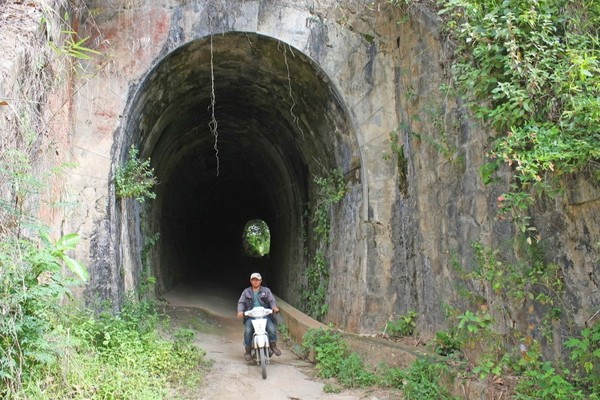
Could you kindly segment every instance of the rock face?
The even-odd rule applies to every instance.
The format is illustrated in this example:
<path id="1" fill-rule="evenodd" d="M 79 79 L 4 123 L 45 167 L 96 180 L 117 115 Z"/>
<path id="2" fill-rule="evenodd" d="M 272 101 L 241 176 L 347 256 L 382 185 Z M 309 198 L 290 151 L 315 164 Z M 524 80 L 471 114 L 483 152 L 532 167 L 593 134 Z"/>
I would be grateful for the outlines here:
<path id="1" fill-rule="evenodd" d="M 456 264 L 470 271 L 475 265 L 472 241 L 500 249 L 507 260 L 518 258 L 513 247 L 504 245 L 514 236 L 511 223 L 496 219 L 497 197 L 507 189 L 506 181 L 485 187 L 479 175 L 489 134 L 468 119 L 459 101 L 440 92 L 440 85 L 448 81 L 450 52 L 433 16 L 414 7 L 404 11 L 377 1 L 373 6 L 351 1 L 324 0 L 307 3 L 285 0 L 179 2 L 175 1 L 87 1 L 95 17 L 81 22 L 81 36 L 91 36 L 90 44 L 102 54 L 85 64 L 86 74 L 78 75 L 72 96 L 73 116 L 69 151 L 78 168 L 64 185 L 80 206 L 61 222 L 63 232 L 79 232 L 85 240 L 79 255 L 89 266 L 92 278 L 86 289 L 88 298 L 107 297 L 118 305 L 126 291 L 136 288 L 149 274 L 157 277 L 159 295 L 186 279 L 201 279 L 242 289 L 255 269 L 264 274 L 266 285 L 295 307 L 304 308 L 307 268 L 319 248 L 325 248 L 329 267 L 326 320 L 355 332 L 381 331 L 389 319 L 416 310 L 420 332 L 430 332 L 445 325 L 444 305 L 461 305 Z M 558 264 L 566 285 L 564 297 L 577 324 L 585 323 L 599 306 L 600 191 L 581 176 L 566 181 L 564 194 L 532 211 L 539 230 L 545 261 Z M 116 198 L 112 179 L 116 167 L 124 163 L 133 144 L 144 158 L 150 157 L 159 181 L 156 200 L 144 203 Z M 320 199 L 314 178 L 327 176 L 338 167 L 348 183 L 345 199 L 331 207 L 329 245 L 317 244 L 311 220 Z M 241 238 L 244 224 L 255 217 L 266 221 L 271 231 L 271 255 L 262 259 L 243 257 Z M 159 232 L 160 240 L 153 246 L 151 239 Z M 513 323 L 528 324 L 526 317 Z"/>

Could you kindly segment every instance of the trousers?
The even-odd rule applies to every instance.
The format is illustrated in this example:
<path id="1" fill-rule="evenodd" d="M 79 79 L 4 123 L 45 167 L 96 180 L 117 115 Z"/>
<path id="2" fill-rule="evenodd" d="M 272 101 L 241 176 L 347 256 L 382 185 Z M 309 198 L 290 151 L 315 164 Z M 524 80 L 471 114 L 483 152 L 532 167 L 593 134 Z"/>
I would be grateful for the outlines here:
<path id="1" fill-rule="evenodd" d="M 252 339 L 254 331 L 252 323 L 252 318 L 247 318 L 244 324 L 245 325 L 244 336 L 244 346 L 248 347 L 252 345 Z M 267 318 L 266 330 L 269 338 L 269 342 L 277 342 L 277 335 L 275 326 L 271 318 Z"/>

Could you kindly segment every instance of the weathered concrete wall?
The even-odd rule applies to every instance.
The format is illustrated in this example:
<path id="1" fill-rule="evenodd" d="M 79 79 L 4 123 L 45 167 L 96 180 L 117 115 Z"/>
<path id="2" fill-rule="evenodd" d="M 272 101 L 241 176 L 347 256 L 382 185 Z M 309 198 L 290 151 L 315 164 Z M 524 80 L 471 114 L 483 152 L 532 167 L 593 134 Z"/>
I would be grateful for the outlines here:
<path id="1" fill-rule="evenodd" d="M 328 296 L 330 311 L 326 320 L 356 332 L 380 331 L 388 319 L 411 310 L 418 311 L 420 330 L 430 332 L 444 324 L 443 304 L 459 302 L 453 260 L 468 268 L 474 263 L 470 242 L 480 239 L 485 245 L 498 246 L 511 238 L 512 228 L 506 221 L 496 221 L 496 197 L 506 189 L 502 184 L 486 188 L 478 175 L 488 136 L 461 111 L 460 103 L 440 93 L 438 86 L 448 80 L 448 53 L 433 16 L 411 7 L 406 15 L 379 2 L 371 6 L 359 2 L 317 1 L 308 6 L 294 1 L 89 1 L 96 17 L 82 25 L 82 36 L 90 34 L 102 56 L 86 65 L 90 76 L 80 75 L 73 96 L 75 116 L 69 153 L 78 166 L 65 185 L 72 189 L 64 199 L 78 201 L 80 206 L 61 223 L 63 232 L 79 232 L 85 240 L 78 255 L 90 266 L 92 276 L 87 295 L 110 297 L 117 303 L 125 291 L 137 286 L 141 268 L 139 254 L 145 233 L 160 229 L 159 210 L 146 211 L 134 203 L 116 201 L 111 181 L 115 165 L 123 160 L 130 144 L 143 144 L 147 113 L 139 104 L 153 101 L 143 90 L 153 72 L 171 52 L 191 42 L 231 32 L 254 33 L 279 42 L 278 64 L 285 75 L 285 64 L 304 55 L 314 62 L 315 79 L 331 88 L 340 117 L 326 123 L 348 122 L 341 132 L 319 132 L 317 145 L 296 138 L 311 178 L 319 169 L 309 156 L 323 146 L 332 155 L 328 162 L 343 169 L 350 187 L 346 198 L 333 209 L 330 255 L 331 271 Z M 560 264 L 567 286 L 565 298 L 573 307 L 575 322 L 584 323 L 600 305 L 599 286 L 599 190 L 574 180 L 567 182 L 565 195 L 535 212 L 535 220 L 547 249 L 547 260 Z M 278 254 L 277 263 L 286 265 L 287 278 L 279 277 L 276 283 L 291 304 L 300 303 L 299 289 L 307 261 L 302 248 L 304 228 L 300 203 L 290 200 L 296 208 L 281 225 L 281 240 L 293 249 Z M 283 78 L 272 95 L 282 100 L 286 89 Z M 401 149 L 400 155 L 392 150 L 390 132 Z M 293 193 L 314 193 L 297 183 Z M 312 115 L 299 115 L 305 128 Z M 148 144 L 143 155 L 148 157 L 154 148 Z M 285 199 L 295 198 L 290 188 Z M 280 110 L 293 110 L 290 104 Z M 510 247 L 505 254 L 512 258 Z"/>

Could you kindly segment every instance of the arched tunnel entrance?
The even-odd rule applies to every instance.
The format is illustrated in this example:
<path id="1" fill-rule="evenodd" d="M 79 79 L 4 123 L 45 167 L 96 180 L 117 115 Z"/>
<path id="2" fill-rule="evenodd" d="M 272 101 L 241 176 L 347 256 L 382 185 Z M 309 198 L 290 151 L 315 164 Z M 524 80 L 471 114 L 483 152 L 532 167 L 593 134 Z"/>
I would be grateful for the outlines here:
<path id="1" fill-rule="evenodd" d="M 147 238 L 160 232 L 160 240 L 150 253 L 150 271 L 157 278 L 159 291 L 167 291 L 179 283 L 196 280 L 239 290 L 247 285 L 251 271 L 262 272 L 266 285 L 292 304 L 297 303 L 311 243 L 308 214 L 315 199 L 314 177 L 324 175 L 339 167 L 344 172 L 355 169 L 359 163 L 354 136 L 344 105 L 327 77 L 315 63 L 299 51 L 275 39 L 251 33 L 227 33 L 195 40 L 174 50 L 158 63 L 139 86 L 132 101 L 120 153 L 124 155 L 130 145 L 138 145 L 142 157 L 151 157 L 159 183 L 156 188 L 157 198 L 142 212 L 136 232 Z M 252 219 L 264 220 L 269 227 L 271 239 L 269 256 L 249 257 L 244 252 L 242 239 L 245 225 Z M 142 247 L 140 238 L 130 238 L 131 248 Z"/>

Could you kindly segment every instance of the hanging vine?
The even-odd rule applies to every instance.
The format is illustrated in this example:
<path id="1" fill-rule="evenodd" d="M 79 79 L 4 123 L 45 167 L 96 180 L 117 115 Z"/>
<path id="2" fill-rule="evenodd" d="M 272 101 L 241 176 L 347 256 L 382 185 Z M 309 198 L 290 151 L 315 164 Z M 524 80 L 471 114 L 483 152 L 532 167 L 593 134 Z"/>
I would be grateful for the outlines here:
<path id="1" fill-rule="evenodd" d="M 214 138 L 214 143 L 213 147 L 215 151 L 216 167 L 216 176 L 219 176 L 220 166 L 219 152 L 218 145 L 218 123 L 215 116 L 215 109 L 216 101 L 215 88 L 214 65 L 213 40 L 212 18 L 209 13 L 208 17 L 210 32 L 210 60 L 211 82 L 211 102 L 210 106 L 211 114 L 211 119 L 209 123 L 209 128 Z"/>
<path id="2" fill-rule="evenodd" d="M 292 102 L 289 110 L 292 117 L 293 122 L 295 123 L 299 130 L 302 136 L 304 140 L 304 133 L 299 123 L 299 117 L 295 114 L 294 109 L 296 105 L 295 99 L 293 95 L 291 80 L 290 68 L 288 63 L 286 45 L 283 44 L 283 51 L 284 61 L 286 68 L 287 76 L 288 90 L 289 96 Z M 293 57 L 294 54 L 290 46 L 287 45 L 289 47 Z M 281 42 L 278 43 L 281 45 Z"/>

